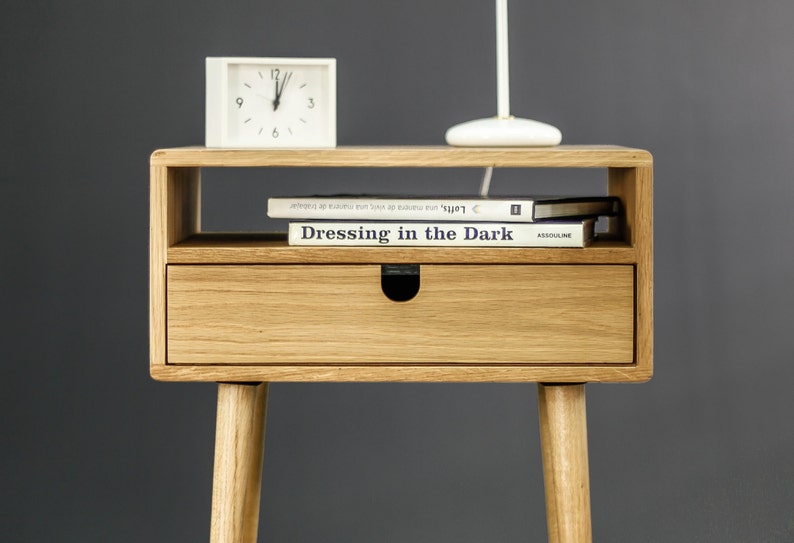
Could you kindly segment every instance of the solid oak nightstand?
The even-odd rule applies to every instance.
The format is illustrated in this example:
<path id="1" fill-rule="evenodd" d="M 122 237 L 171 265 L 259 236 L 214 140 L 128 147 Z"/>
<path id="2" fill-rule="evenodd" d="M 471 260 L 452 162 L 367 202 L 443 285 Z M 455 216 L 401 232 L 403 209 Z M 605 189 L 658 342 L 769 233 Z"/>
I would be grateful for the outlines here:
<path id="1" fill-rule="evenodd" d="M 219 383 L 211 536 L 213 542 L 256 541 L 268 382 L 277 381 L 316 381 L 539 382 L 539 407 L 549 538 L 554 543 L 591 541 L 584 382 L 643 382 L 652 376 L 652 157 L 647 151 L 613 146 L 562 146 L 548 148 L 350 147 L 307 150 L 222 150 L 199 147 L 157 150 L 151 157 L 150 292 L 150 372 L 155 379 L 170 381 L 214 381 Z M 520 248 L 289 247 L 284 233 L 212 233 L 200 231 L 200 174 L 203 167 L 357 167 L 596 168 L 606 171 L 607 192 L 621 198 L 622 214 L 609 220 L 609 233 L 584 249 Z M 406 277 L 414 291 L 401 301 Z"/>

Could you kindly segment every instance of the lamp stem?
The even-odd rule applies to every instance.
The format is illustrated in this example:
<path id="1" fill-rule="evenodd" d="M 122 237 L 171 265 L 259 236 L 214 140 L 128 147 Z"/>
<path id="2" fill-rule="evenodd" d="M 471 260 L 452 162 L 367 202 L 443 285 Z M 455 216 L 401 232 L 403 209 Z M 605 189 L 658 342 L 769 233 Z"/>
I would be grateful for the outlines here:
<path id="1" fill-rule="evenodd" d="M 496 22 L 497 44 L 497 118 L 510 118 L 509 90 L 509 64 L 508 41 L 508 27 L 507 0 L 496 0 Z"/>

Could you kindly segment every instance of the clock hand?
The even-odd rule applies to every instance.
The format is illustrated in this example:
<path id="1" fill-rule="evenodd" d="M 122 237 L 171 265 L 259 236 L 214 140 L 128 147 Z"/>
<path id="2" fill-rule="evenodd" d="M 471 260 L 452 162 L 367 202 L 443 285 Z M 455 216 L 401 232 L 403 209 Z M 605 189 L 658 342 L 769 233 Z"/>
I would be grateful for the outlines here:
<path id="1" fill-rule="evenodd" d="M 288 83 L 291 79 L 292 72 L 287 72 L 286 76 L 285 77 L 284 82 L 282 85 L 281 89 L 281 93 L 283 93 L 284 90 Z"/>
<path id="2" fill-rule="evenodd" d="M 282 94 L 284 90 L 291 78 L 292 72 L 287 72 L 285 76 L 284 80 L 282 84 L 279 89 L 278 79 L 276 82 L 276 95 L 275 99 L 273 103 L 275 112 L 280 104 L 280 99 Z"/>
<path id="3" fill-rule="evenodd" d="M 280 97 L 279 84 L 278 80 L 275 80 L 275 97 L 273 101 L 273 111 L 277 110 L 280 104 Z"/>

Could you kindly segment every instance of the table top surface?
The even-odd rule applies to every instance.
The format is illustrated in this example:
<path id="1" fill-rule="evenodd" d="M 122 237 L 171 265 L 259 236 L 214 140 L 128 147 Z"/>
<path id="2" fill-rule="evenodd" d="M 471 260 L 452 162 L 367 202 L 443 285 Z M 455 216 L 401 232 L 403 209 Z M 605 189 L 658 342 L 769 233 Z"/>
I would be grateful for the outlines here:
<path id="1" fill-rule="evenodd" d="M 308 149 L 222 149 L 197 146 L 155 150 L 151 157 L 151 166 L 182 167 L 259 167 L 272 166 L 299 167 L 580 167 L 584 168 L 607 167 L 651 167 L 653 162 L 652 155 L 646 150 L 610 145 L 562 145 L 553 147 L 462 147 L 440 146 L 343 146 L 332 148 Z"/>

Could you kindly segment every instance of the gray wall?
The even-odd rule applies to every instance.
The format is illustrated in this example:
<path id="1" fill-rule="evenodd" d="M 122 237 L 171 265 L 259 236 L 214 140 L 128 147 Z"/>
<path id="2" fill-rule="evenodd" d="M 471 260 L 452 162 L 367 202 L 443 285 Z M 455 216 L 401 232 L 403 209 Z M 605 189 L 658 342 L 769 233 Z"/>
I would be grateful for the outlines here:
<path id="1" fill-rule="evenodd" d="M 442 144 L 447 126 L 495 113 L 493 2 L 485 0 L 374 2 L 362 0 L 49 2 L 9 1 L 0 20 L 2 72 L 0 133 L 2 253 L 0 260 L 1 361 L 0 538 L 5 541 L 204 541 L 208 535 L 215 400 L 214 384 L 159 384 L 148 377 L 147 297 L 148 155 L 155 149 L 203 142 L 204 56 L 335 56 L 339 64 L 339 144 Z M 590 385 L 588 397 L 594 535 L 597 541 L 791 542 L 794 538 L 794 400 L 789 390 L 794 379 L 793 209 L 794 77 L 794 4 L 790 0 L 514 2 L 511 6 L 512 113 L 553 123 L 563 131 L 564 143 L 611 143 L 647 148 L 655 155 L 656 375 L 648 385 Z M 271 389 L 261 532 L 262 541 L 541 541 L 546 535 L 534 384 L 274 384 Z M 223 192 L 207 185 L 207 221 L 260 229 L 265 195 L 327 188 L 312 172 L 291 172 L 262 183 L 252 176 L 229 180 Z M 385 177 L 381 186 L 361 172 L 337 172 L 331 176 L 334 189 L 428 190 L 422 174 Z M 478 172 L 455 177 L 440 173 L 433 190 L 477 190 Z M 496 172 L 493 192 L 527 191 L 516 172 Z"/>

